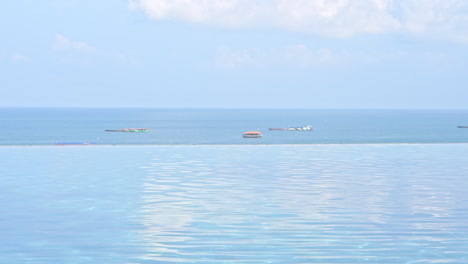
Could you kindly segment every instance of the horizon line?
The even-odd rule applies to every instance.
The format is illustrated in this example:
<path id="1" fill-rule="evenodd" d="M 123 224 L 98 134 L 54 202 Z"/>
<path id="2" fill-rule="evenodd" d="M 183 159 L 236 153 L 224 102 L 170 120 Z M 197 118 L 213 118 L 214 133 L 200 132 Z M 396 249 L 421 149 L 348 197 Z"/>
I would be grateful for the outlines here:
<path id="1" fill-rule="evenodd" d="M 161 107 L 139 106 L 0 106 L 0 109 L 150 109 L 173 110 L 239 110 L 468 110 L 468 108 L 403 108 L 405 107 L 397 108 L 363 108 L 351 107 L 345 108 L 323 107 L 256 107 Z"/>

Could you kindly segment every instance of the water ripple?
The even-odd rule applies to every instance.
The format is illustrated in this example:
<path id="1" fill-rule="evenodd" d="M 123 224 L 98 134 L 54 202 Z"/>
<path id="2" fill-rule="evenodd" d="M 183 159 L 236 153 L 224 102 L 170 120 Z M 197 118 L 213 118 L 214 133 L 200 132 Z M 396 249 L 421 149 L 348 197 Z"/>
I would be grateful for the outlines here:
<path id="1" fill-rule="evenodd" d="M 446 262 L 459 263 L 468 257 L 462 250 L 467 244 L 467 229 L 463 224 L 466 215 L 466 205 L 460 202 L 467 184 L 462 173 L 457 166 L 467 166 L 453 160 L 457 155 L 450 151 L 438 152 L 443 146 L 415 146 L 395 145 L 383 147 L 376 146 L 309 146 L 203 147 L 177 156 L 170 151 L 147 167 L 148 176 L 144 185 L 146 203 L 141 208 L 142 220 L 147 228 L 142 232 L 145 242 L 155 246 L 145 257 L 157 261 L 211 263 L 377 263 Z"/>
<path id="2" fill-rule="evenodd" d="M 179 146 L 62 148 L 46 147 L 5 147 L 1 149 L 0 214 L 0 263 L 18 264 L 79 263 L 139 264 L 160 263 L 406 263 L 468 263 L 468 233 L 467 162 L 468 144 L 394 144 L 376 145 Z"/>

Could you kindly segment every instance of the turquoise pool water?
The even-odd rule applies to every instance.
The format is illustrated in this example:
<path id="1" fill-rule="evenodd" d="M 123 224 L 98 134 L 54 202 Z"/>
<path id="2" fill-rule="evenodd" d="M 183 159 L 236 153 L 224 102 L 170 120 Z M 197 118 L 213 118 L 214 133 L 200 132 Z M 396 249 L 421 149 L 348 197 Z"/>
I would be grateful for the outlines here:
<path id="1" fill-rule="evenodd" d="M 86 146 L 68 147 L 46 146 L 0 146 L 0 189 L 0 263 L 16 264 L 83 263 L 89 264 L 116 263 L 404 263 L 468 263 L 468 196 L 466 191 L 468 187 L 468 144 L 331 144 L 287 145 L 170 145 L 148 146 Z"/>

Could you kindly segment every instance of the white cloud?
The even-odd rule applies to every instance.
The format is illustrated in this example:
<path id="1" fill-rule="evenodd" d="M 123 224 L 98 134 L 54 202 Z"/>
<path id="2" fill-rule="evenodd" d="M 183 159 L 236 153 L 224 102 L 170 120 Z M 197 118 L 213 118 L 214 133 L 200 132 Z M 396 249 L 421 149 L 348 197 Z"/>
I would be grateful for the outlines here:
<path id="1" fill-rule="evenodd" d="M 52 45 L 52 49 L 59 52 L 57 57 L 61 63 L 70 63 L 87 64 L 94 63 L 98 61 L 110 61 L 113 63 L 118 63 L 122 65 L 135 66 L 140 65 L 141 63 L 140 59 L 136 56 L 122 52 L 116 51 L 111 51 L 106 49 L 100 48 L 99 49 L 85 42 L 72 40 L 60 34 L 56 34 L 55 40 Z"/>
<path id="2" fill-rule="evenodd" d="M 406 32 L 434 34 L 451 37 L 462 38 L 468 38 L 468 1 L 464 0 L 129 0 L 130 9 L 140 9 L 153 19 L 159 20 L 168 19 L 174 19 L 197 23 L 236 28 L 261 27 L 279 28 L 322 35 L 337 37 L 348 37 L 359 33 Z"/>
<path id="3" fill-rule="evenodd" d="M 404 51 L 389 51 L 385 52 L 344 50 L 325 47 L 312 47 L 305 44 L 297 44 L 276 49 L 239 49 L 234 47 L 224 46 L 218 47 L 214 59 L 214 65 L 218 68 L 226 70 L 274 69 L 278 67 L 311 69 L 319 68 L 352 67 L 356 65 L 381 65 L 383 64 L 410 61 L 420 61 L 426 64 L 440 65 L 450 63 L 454 58 L 442 52 L 430 52 L 426 51 L 414 52 L 409 53 Z"/>
<path id="4" fill-rule="evenodd" d="M 296 65 L 304 67 L 314 65 L 332 64 L 337 63 L 344 60 L 344 54 L 337 54 L 328 48 L 321 48 L 317 50 L 313 50 L 307 46 L 302 44 L 298 44 L 300 45 L 295 45 L 287 48 L 287 49 L 284 53 L 284 57 L 287 61 L 291 62 Z"/>
<path id="5" fill-rule="evenodd" d="M 29 61 L 29 58 L 28 57 L 24 55 L 19 53 L 16 53 L 11 56 L 11 61 L 12 61 L 16 63 L 21 63 Z"/>
<path id="6" fill-rule="evenodd" d="M 258 60 L 255 60 L 249 51 L 243 51 L 235 50 L 229 47 L 224 46 L 218 48 L 215 62 L 218 67 L 231 70 L 246 67 L 250 67 L 258 65 Z"/>
<path id="7" fill-rule="evenodd" d="M 219 68 L 227 70 L 231 70 L 261 68 L 267 68 L 288 65 L 288 66 L 305 68 L 309 67 L 341 65 L 350 61 L 351 57 L 347 52 L 341 52 L 335 51 L 329 48 L 318 48 L 314 49 L 304 44 L 299 44 L 275 50 L 263 50 L 256 49 L 242 50 L 226 46 L 218 47 L 215 57 L 215 65 Z"/>
<path id="8" fill-rule="evenodd" d="M 95 51 L 95 47 L 91 46 L 85 42 L 81 41 L 74 41 L 60 34 L 57 34 L 53 45 L 53 49 L 56 50 L 73 50 L 86 52 Z"/>
<path id="9" fill-rule="evenodd" d="M 117 53 L 111 53 L 107 55 L 108 58 L 116 62 L 122 63 L 123 64 L 136 66 L 137 65 L 141 65 L 142 63 L 140 59 L 138 57 L 134 56 L 125 53 L 119 52 L 115 52 Z"/>

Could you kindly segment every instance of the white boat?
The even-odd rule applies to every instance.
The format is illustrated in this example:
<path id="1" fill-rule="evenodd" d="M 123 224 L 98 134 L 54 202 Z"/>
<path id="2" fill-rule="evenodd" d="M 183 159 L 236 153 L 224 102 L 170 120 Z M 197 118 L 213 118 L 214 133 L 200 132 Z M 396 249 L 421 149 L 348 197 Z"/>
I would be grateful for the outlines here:
<path id="1" fill-rule="evenodd" d="M 279 130 L 296 131 L 311 131 L 314 129 L 309 125 L 306 126 L 298 127 L 279 128 L 269 128 L 269 130 Z"/>
<path id="2" fill-rule="evenodd" d="M 125 128 L 123 129 L 110 129 L 104 130 L 107 132 L 149 132 L 152 130 L 148 128 Z"/>

